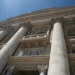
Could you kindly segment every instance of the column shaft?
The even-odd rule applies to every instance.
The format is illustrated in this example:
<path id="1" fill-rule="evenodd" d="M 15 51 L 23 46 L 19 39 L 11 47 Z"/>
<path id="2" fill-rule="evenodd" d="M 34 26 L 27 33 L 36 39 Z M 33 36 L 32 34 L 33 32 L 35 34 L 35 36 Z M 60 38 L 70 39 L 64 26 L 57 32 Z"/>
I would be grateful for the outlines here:
<path id="1" fill-rule="evenodd" d="M 69 70 L 68 60 L 67 56 L 67 52 L 65 44 L 64 36 L 62 26 L 63 25 L 59 22 L 57 22 L 54 24 L 53 31 L 52 41 L 51 50 L 49 64 L 48 75 L 70 75 Z"/>
<path id="2" fill-rule="evenodd" d="M 7 32 L 5 30 L 1 30 L 3 31 L 0 31 L 0 42 L 7 34 Z"/>
<path id="3" fill-rule="evenodd" d="M 13 55 L 13 54 L 18 46 L 20 42 L 20 40 L 27 31 L 28 30 L 24 27 L 21 27 L 15 34 L 6 44 L 0 51 L 0 73 L 1 73 L 6 64 L 9 57 L 9 56 Z"/>
<path id="4" fill-rule="evenodd" d="M 46 73 L 42 72 L 38 75 L 46 75 L 44 74 Z"/>

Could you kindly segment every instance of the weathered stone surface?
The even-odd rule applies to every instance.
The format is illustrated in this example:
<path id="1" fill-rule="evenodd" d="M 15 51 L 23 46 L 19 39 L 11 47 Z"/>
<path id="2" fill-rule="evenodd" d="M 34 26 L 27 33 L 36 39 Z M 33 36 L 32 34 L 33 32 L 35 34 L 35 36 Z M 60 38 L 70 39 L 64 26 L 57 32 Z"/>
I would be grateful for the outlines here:
<path id="1" fill-rule="evenodd" d="M 69 67 L 67 55 L 67 52 L 65 44 L 64 36 L 63 32 L 62 25 L 60 22 L 56 22 L 53 27 L 53 33 L 52 40 L 51 51 L 50 56 L 49 65 L 48 74 L 46 75 L 70 75 L 69 71 Z"/>
<path id="2" fill-rule="evenodd" d="M 17 32 L 6 44 L 0 51 L 0 73 L 1 73 L 7 63 L 8 58 L 11 56 L 12 56 L 20 42 L 20 40 L 27 31 L 27 29 L 23 27 L 21 27 Z"/>
<path id="3" fill-rule="evenodd" d="M 17 39 L 12 40 L 12 44 L 13 42 L 15 40 L 14 45 L 13 43 L 12 46 L 8 45 L 12 48 L 8 48 L 8 49 L 8 51 L 4 51 L 7 49 L 5 46 L 6 49 L 5 50 L 1 49 L 4 54 L 2 56 L 2 52 L 0 56 L 1 57 L 3 57 L 1 61 L 0 60 L 1 64 L 0 69 L 2 66 L 6 64 L 7 60 L 8 57 L 5 58 L 5 55 L 8 54 L 13 53 L 11 52 L 15 49 L 14 48 L 17 48 L 17 49 L 14 55 L 10 57 L 8 65 L 11 64 L 16 65 L 18 70 L 25 71 L 38 70 L 38 64 L 45 65 L 43 64 L 48 64 L 50 52 L 51 52 L 51 65 L 53 65 L 52 67 L 51 68 L 51 72 L 53 68 L 54 69 L 53 71 L 54 75 L 56 75 L 56 71 L 62 75 L 62 73 L 64 73 L 65 70 L 66 72 L 69 71 L 68 69 L 66 61 L 67 62 L 66 52 L 70 50 L 70 46 L 71 47 L 72 53 L 75 53 L 75 6 L 71 7 L 55 8 L 48 9 L 50 8 L 41 10 L 26 14 L 24 14 L 20 16 L 14 17 L 0 22 L 0 29 L 4 29 L 5 32 L 7 30 L 12 32 L 9 33 L 9 35 L 7 31 L 5 37 L 3 33 L 2 36 L 3 34 L 3 38 L 1 42 L 0 43 L 0 48 L 2 48 L 2 47 L 7 45 L 7 43 L 18 30 L 21 26 L 24 27 L 28 27 L 26 28 L 30 29 L 27 33 L 27 38 L 28 36 L 30 37 L 25 39 L 27 40 L 21 40 L 25 42 L 20 44 L 19 43 L 18 47 L 17 47 L 16 42 L 19 37 L 22 34 L 18 35 Z M 62 29 L 61 26 L 57 25 L 56 28 L 57 30 L 58 28 L 58 33 L 55 29 L 54 36 L 55 34 L 54 39 L 55 39 L 54 41 L 54 45 L 56 45 L 52 48 L 51 47 L 53 36 L 52 38 L 53 34 L 52 27 L 54 23 L 55 22 L 59 20 L 60 21 L 62 20 L 64 24 L 63 25 L 65 26 L 68 33 L 68 35 L 70 39 L 68 42 L 66 42 L 68 40 L 67 37 L 64 37 L 66 44 L 66 45 L 65 45 L 63 41 L 62 43 L 63 40 L 59 41 L 59 40 L 63 38 L 63 36 L 62 37 L 61 33 L 66 35 L 64 30 L 64 34 L 61 29 Z M 70 67 L 75 67 L 75 55 L 73 54 L 70 54 L 70 56 L 68 56 L 69 62 Z M 39 34 L 44 35 L 42 34 L 48 31 L 46 30 L 50 30 L 49 39 L 45 39 L 42 38 L 38 40 L 37 37 L 38 38 L 39 38 Z M 39 47 L 42 47 L 40 46 L 44 46 L 44 49 L 41 50 Z M 34 39 L 33 35 L 38 35 L 35 37 L 37 40 Z M 44 55 L 48 55 L 48 58 L 44 57 Z M 21 46 L 21 45 L 24 46 L 25 50 Z M 68 46 L 66 51 L 65 46 Z M 48 44 L 46 44 L 46 41 L 48 40 Z M 52 21 L 52 19 L 53 18 L 56 20 Z M 61 70 L 63 72 L 60 73 L 59 71 Z M 59 61 L 56 59 L 60 59 L 60 61 Z M 51 48 L 52 49 L 54 50 L 52 52 Z M 32 48 L 36 47 L 35 48 L 35 49 Z M 39 49 L 37 50 L 38 47 Z M 56 68 L 53 67 L 58 67 Z M 61 18 L 62 16 L 63 18 Z M 64 20 L 62 19 L 64 18 Z M 1 35 L 0 37 L 2 37 Z M 26 37 L 25 35 L 24 37 Z M 38 63 L 37 61 L 38 59 Z M 1 65 L 2 63 L 3 65 Z M 56 64 L 54 65 L 52 64 Z M 25 73 L 24 75 L 26 75 Z M 2 43 L 4 44 L 1 44 Z M 30 62 L 31 61 L 33 62 Z M 66 66 L 63 65 L 66 65 Z M 74 68 L 73 69 L 74 71 Z M 5 69 L 4 70 L 5 72 Z M 67 68 L 67 71 L 66 70 Z M 66 74 L 63 74 L 64 75 Z M 14 46 L 15 45 L 15 47 Z"/>

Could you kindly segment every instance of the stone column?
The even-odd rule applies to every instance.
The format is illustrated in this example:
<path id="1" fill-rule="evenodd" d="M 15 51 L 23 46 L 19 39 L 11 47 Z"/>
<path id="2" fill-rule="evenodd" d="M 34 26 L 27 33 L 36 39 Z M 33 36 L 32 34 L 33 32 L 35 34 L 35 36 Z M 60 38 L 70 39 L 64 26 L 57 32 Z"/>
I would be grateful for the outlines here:
<path id="1" fill-rule="evenodd" d="M 38 65 L 39 75 L 46 75 L 46 73 L 48 66 L 46 65 Z"/>
<path id="2" fill-rule="evenodd" d="M 62 27 L 62 23 L 58 22 L 56 22 L 53 27 L 53 32 L 52 41 L 51 50 L 49 64 L 48 75 L 70 75 L 69 70 L 69 66 L 68 61 L 67 52 L 65 44 L 64 36 Z"/>
<path id="3" fill-rule="evenodd" d="M 0 33 L 0 41 L 6 36 L 8 32 L 4 30 L 1 30 Z"/>
<path id="4" fill-rule="evenodd" d="M 13 54 L 18 46 L 20 42 L 20 39 L 23 37 L 24 33 L 25 35 L 28 29 L 25 27 L 21 27 L 15 34 L 6 44 L 0 51 L 0 73 L 1 73 L 5 66 L 9 57 L 12 55 L 13 55 Z"/>
<path id="5" fill-rule="evenodd" d="M 15 65 L 13 66 L 7 70 L 7 71 L 6 75 L 11 75 L 15 74 Z"/>

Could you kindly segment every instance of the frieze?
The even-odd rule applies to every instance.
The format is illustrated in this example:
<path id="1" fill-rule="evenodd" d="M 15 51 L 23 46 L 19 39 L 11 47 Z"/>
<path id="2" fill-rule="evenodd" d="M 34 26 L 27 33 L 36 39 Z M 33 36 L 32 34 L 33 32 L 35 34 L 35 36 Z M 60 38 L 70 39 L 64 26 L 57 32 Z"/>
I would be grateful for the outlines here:
<path id="1" fill-rule="evenodd" d="M 34 56 L 39 55 L 43 55 L 44 53 L 45 48 L 44 47 L 41 47 L 37 48 L 24 48 L 20 51 L 18 56 Z"/>

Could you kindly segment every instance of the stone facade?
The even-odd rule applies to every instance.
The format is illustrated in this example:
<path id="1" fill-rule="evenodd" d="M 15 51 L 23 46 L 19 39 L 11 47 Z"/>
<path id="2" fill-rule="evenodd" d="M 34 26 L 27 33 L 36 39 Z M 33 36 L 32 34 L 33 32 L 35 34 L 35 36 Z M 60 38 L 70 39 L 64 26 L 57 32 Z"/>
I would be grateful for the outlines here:
<path id="1" fill-rule="evenodd" d="M 34 75 L 75 75 L 75 8 L 74 6 L 72 7 L 68 7 L 44 9 L 40 10 L 30 13 L 29 13 L 19 16 L 11 18 L 8 19 L 0 22 L 0 74 L 3 75 L 21 75 L 26 74 L 24 75 L 29 75 L 33 74 Z"/>

